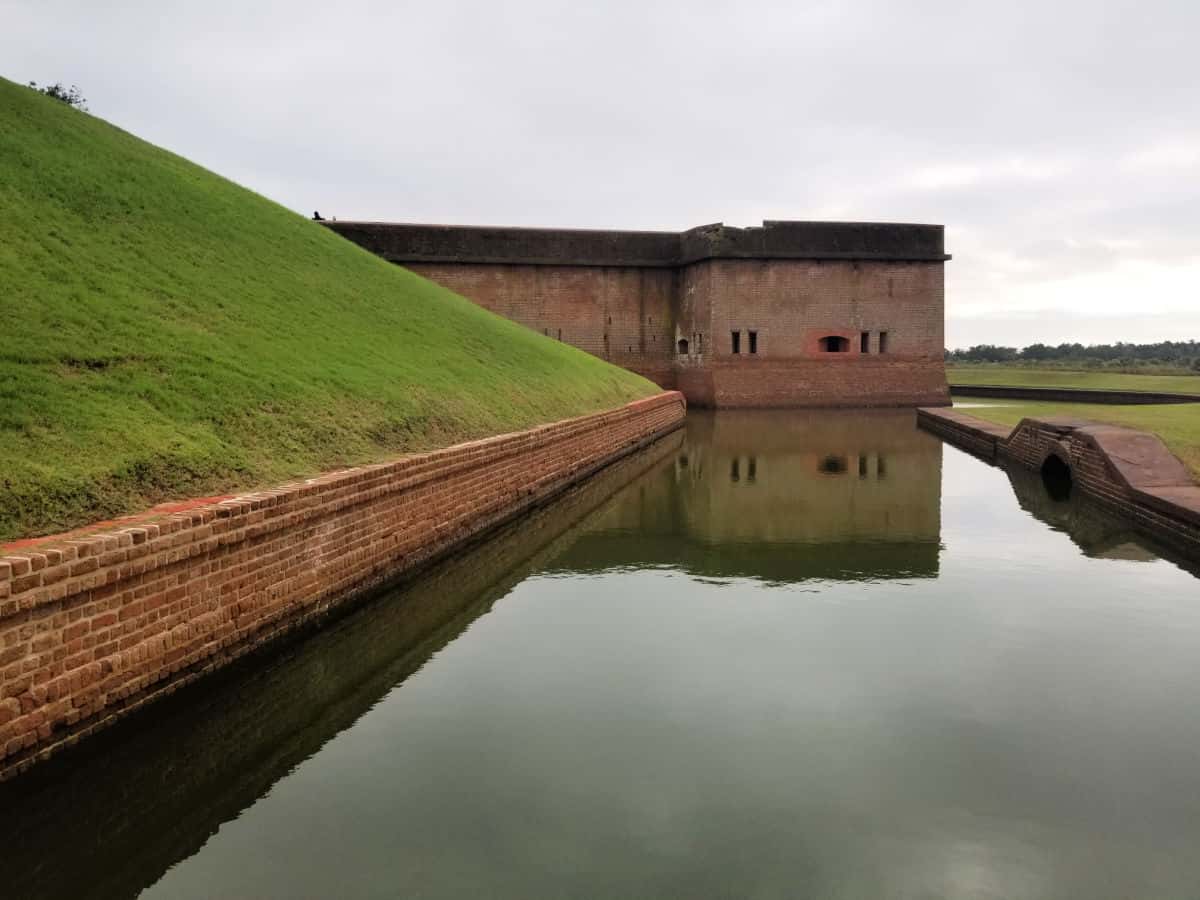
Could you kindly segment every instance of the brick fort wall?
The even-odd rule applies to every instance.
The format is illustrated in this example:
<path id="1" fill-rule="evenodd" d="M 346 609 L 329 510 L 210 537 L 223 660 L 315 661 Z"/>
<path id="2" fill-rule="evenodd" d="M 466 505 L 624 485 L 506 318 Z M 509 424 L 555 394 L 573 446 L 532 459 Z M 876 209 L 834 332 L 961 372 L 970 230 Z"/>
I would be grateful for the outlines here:
<path id="1" fill-rule="evenodd" d="M 665 388 L 681 390 L 692 405 L 726 407 L 946 405 L 950 402 L 944 371 L 944 252 L 941 226 L 838 223 L 768 222 L 758 229 L 708 225 L 682 233 L 528 229 L 338 222 L 327 225 L 349 239 L 535 331 L 647 376 Z"/>
<path id="2" fill-rule="evenodd" d="M 551 338 L 561 340 L 615 364 L 642 374 L 666 389 L 674 388 L 674 309 L 677 273 L 671 269 L 625 266 L 516 265 L 473 263 L 411 263 L 406 267 L 500 315 L 520 323 Z"/>

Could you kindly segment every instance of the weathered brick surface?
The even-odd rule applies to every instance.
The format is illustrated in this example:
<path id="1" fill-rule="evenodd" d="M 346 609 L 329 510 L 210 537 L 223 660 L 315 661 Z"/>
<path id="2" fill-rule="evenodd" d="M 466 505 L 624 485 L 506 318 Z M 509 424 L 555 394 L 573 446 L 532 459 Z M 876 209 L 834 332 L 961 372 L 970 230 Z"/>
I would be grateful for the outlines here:
<path id="1" fill-rule="evenodd" d="M 683 233 L 603 232 L 346 223 L 330 225 L 348 238 L 508 318 L 685 393 L 689 403 L 700 406 L 907 406 L 949 404 L 943 361 L 944 261 L 941 227 L 776 222 L 755 230 L 710 226 Z M 848 353 L 826 353 L 820 342 L 831 335 L 845 339 Z M 740 334 L 740 353 L 733 353 L 734 331 Z"/>
<path id="2" fill-rule="evenodd" d="M 616 410 L 311 479 L 84 536 L 46 540 L 10 551 L 0 564 L 0 775 L 9 775 L 176 687 L 237 657 L 352 596 L 444 554 L 681 424 L 685 408 L 681 394 L 666 393 Z"/>
<path id="3" fill-rule="evenodd" d="M 768 260 L 711 260 L 688 266 L 682 273 L 669 269 L 527 265 L 419 263 L 410 268 L 501 315 L 655 380 L 661 386 L 681 390 L 695 406 L 738 407 L 935 405 L 949 402 L 943 363 L 943 295 L 941 263 Z M 818 341 L 833 334 L 848 339 L 849 353 L 823 353 Z M 740 331 L 740 353 L 733 353 L 732 332 Z M 861 353 L 861 332 L 868 332 L 869 352 Z M 887 352 L 880 352 L 880 333 L 887 332 Z M 755 353 L 750 353 L 749 332 L 756 332 Z M 688 353 L 679 353 L 679 341 L 687 340 Z"/>
<path id="4" fill-rule="evenodd" d="M 552 338 L 561 340 L 596 356 L 649 377 L 665 388 L 674 388 L 673 371 L 675 343 L 674 306 L 678 276 L 673 269 L 626 267 L 413 263 L 407 267 L 496 313 Z"/>
<path id="5" fill-rule="evenodd" d="M 1010 459 L 1038 471 L 1052 454 L 1069 466 L 1074 485 L 1101 506 L 1129 521 L 1137 529 L 1192 559 L 1200 561 L 1200 485 L 1195 484 L 1185 468 L 1154 435 L 1130 429 L 1065 418 L 1024 419 L 1011 432 L 968 415 L 947 410 L 919 410 L 920 425 L 987 459 Z"/>

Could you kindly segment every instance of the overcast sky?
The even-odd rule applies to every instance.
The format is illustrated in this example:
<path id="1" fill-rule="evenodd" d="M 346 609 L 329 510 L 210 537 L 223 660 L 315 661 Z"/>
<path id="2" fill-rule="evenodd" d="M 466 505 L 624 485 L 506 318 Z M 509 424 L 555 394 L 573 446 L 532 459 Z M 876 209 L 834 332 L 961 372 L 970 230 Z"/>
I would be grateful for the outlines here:
<path id="1" fill-rule="evenodd" d="M 934 222 L 947 225 L 947 344 L 1200 339 L 1200 0 L 956 2 L 707 2 L 494 0 L 221 2 L 73 2 L 0 0 L 0 74 L 15 81 L 78 83 L 95 114 L 306 214 L 396 221 L 677 229 L 715 221 L 748 226 L 767 218 Z"/>

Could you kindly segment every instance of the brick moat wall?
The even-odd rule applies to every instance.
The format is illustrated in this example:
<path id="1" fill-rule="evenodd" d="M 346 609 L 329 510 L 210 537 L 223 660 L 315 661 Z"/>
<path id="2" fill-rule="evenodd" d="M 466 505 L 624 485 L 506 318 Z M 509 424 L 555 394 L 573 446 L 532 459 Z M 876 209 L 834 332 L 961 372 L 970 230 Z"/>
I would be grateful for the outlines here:
<path id="1" fill-rule="evenodd" d="M 664 388 L 681 390 L 693 406 L 735 407 L 948 405 L 949 399 L 943 364 L 944 262 L 941 226 L 777 222 L 746 230 L 711 225 L 680 234 L 354 223 L 330 223 L 330 227 L 360 245 L 527 327 L 647 376 Z"/>
<path id="2" fill-rule="evenodd" d="M 21 816 L 0 817 L 0 864 L 6 897 L 132 897 L 180 860 L 192 856 L 214 831 L 354 721 L 461 632 L 529 574 L 559 553 L 586 520 L 619 489 L 676 453 L 683 439 L 680 430 L 580 483 L 559 500 L 531 512 L 488 539 L 434 567 L 367 609 L 362 607 L 305 643 L 292 646 L 217 685 L 159 705 L 150 728 L 130 721 L 100 737 L 87 752 L 48 764 L 0 785 L 0 809 L 21 809 Z M 71 865 L 50 864 L 23 848 L 50 845 L 56 840 L 72 847 Z M 120 756 L 120 771 L 113 772 L 110 759 Z"/>
<path id="3" fill-rule="evenodd" d="M 685 404 L 679 393 L 665 393 L 619 409 L 321 477 L 160 516 L 125 520 L 100 533 L 49 538 L 19 549 L 10 544 L 0 562 L 0 777 L 8 776 L 185 683 L 224 664 L 346 600 L 445 554 L 682 424 Z"/>

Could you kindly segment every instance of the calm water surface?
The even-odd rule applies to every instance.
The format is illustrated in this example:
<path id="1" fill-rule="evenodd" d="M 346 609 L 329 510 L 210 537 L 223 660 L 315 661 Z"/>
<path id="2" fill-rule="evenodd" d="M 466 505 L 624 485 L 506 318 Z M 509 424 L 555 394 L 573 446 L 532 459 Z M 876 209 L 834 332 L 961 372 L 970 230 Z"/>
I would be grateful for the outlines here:
<path id="1" fill-rule="evenodd" d="M 917 430 L 910 413 L 691 413 L 689 427 L 467 555 L 353 612 L 320 632 L 173 700 L 0 789 L 0 893 L 5 896 L 288 897 L 964 897 L 1099 898 L 1197 896 L 1200 877 L 1200 580 L 1077 499 L 1053 501 L 1038 478 L 990 467 Z"/>

